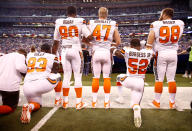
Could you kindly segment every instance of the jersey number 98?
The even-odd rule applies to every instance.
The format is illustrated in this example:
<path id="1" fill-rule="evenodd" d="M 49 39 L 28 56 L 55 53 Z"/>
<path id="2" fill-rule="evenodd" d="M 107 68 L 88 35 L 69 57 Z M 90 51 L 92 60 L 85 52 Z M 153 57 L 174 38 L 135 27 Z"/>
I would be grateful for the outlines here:
<path id="1" fill-rule="evenodd" d="M 163 38 L 159 38 L 159 42 L 162 43 L 166 43 L 170 41 L 174 44 L 174 43 L 178 42 L 180 33 L 180 27 L 178 26 L 172 26 L 171 29 L 167 26 L 162 26 L 159 31 L 160 31 L 159 34 L 160 37 L 164 37 Z M 171 40 L 170 38 L 171 35 Z"/>

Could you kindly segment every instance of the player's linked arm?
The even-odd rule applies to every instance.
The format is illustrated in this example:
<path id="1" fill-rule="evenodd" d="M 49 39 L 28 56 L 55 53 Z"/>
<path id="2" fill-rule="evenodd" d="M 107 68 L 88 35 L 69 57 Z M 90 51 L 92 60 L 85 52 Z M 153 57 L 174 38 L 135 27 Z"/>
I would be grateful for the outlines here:
<path id="1" fill-rule="evenodd" d="M 152 29 L 149 33 L 148 37 L 147 42 L 146 48 L 152 48 L 152 46 L 155 40 L 155 33 Z"/>
<path id="2" fill-rule="evenodd" d="M 57 52 L 59 47 L 59 41 L 55 40 L 54 39 L 54 43 L 52 47 L 52 54 L 55 54 L 55 56 Z"/>
<path id="3" fill-rule="evenodd" d="M 121 43 L 121 40 L 119 32 L 116 28 L 114 31 L 113 37 L 113 41 L 114 40 L 117 46 Z"/>
<path id="4" fill-rule="evenodd" d="M 52 73 L 56 73 L 54 74 L 59 73 L 60 67 L 59 63 L 58 62 L 54 62 L 53 65 L 51 72 Z"/>
<path id="5" fill-rule="evenodd" d="M 118 58 L 122 58 L 123 60 L 124 56 L 122 53 L 123 52 L 115 48 L 111 48 L 110 50 L 112 55 L 114 55 L 118 57 Z"/>

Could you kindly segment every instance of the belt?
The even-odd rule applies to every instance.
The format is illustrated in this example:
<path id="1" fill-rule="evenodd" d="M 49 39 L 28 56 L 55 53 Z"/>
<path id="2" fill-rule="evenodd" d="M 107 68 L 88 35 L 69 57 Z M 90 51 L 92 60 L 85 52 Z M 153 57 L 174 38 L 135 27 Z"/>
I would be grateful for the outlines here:
<path id="1" fill-rule="evenodd" d="M 65 48 L 72 48 L 72 45 L 63 45 L 60 47 Z"/>

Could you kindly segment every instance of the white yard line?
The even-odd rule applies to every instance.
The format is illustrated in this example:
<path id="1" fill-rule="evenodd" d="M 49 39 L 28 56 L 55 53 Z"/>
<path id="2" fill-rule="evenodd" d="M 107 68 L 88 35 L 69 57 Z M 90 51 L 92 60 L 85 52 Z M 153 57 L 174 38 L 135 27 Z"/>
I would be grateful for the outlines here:
<path id="1" fill-rule="evenodd" d="M 55 107 L 48 112 L 50 113 L 47 113 L 35 126 L 30 130 L 33 131 L 38 131 L 50 118 L 59 108 L 60 107 Z"/>

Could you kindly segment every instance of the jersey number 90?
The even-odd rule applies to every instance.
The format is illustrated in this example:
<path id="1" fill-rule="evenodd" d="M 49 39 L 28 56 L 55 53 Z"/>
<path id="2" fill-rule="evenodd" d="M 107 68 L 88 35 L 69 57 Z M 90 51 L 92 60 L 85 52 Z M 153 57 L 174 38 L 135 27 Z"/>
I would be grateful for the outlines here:
<path id="1" fill-rule="evenodd" d="M 78 37 L 79 35 L 77 26 L 68 26 L 70 27 L 64 26 L 60 26 L 59 29 L 60 34 L 62 38 L 63 39 L 67 39 L 68 37 L 72 37 L 70 38 L 74 37 Z"/>

